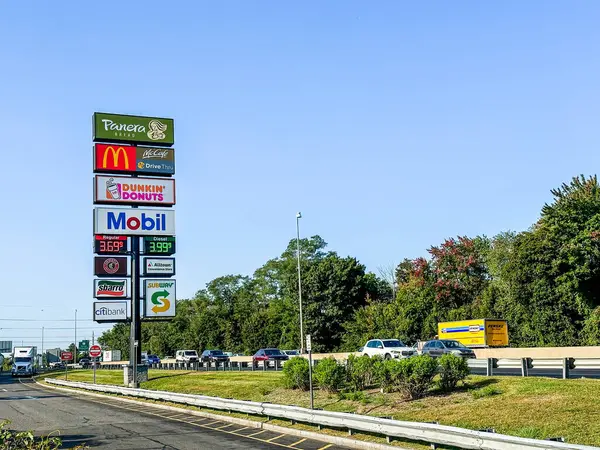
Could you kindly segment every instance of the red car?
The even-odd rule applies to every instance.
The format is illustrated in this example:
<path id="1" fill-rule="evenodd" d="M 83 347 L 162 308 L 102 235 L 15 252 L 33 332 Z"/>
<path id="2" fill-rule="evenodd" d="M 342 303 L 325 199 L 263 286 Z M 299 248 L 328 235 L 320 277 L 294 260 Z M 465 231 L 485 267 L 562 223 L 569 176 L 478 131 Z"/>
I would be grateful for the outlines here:
<path id="1" fill-rule="evenodd" d="M 274 348 L 267 348 L 265 349 L 261 349 L 254 354 L 252 358 L 254 364 L 260 361 L 285 361 L 289 359 L 289 357 L 278 349 Z"/>

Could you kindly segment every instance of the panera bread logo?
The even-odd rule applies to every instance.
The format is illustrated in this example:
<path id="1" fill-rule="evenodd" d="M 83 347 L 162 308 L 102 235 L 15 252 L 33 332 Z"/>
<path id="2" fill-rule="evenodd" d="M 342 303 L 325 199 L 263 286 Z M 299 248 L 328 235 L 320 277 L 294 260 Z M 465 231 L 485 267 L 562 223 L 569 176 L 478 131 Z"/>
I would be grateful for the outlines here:
<path id="1" fill-rule="evenodd" d="M 135 133 L 143 133 L 147 134 L 148 138 L 152 140 L 163 140 L 167 138 L 165 132 L 168 129 L 168 125 L 157 119 L 150 120 L 147 130 L 146 125 L 138 124 L 133 124 L 119 123 L 109 119 L 102 119 L 105 131 Z"/>

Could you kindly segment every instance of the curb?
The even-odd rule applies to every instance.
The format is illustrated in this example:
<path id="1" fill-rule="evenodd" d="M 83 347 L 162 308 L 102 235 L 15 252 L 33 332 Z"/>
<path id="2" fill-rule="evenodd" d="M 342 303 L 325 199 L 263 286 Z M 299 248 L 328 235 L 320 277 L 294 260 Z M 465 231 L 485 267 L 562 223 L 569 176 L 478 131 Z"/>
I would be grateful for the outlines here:
<path id="1" fill-rule="evenodd" d="M 253 428 L 310 439 L 358 450 L 388 450 L 393 449 L 408 450 L 408 447 L 391 446 L 387 445 L 328 435 L 310 431 L 300 430 L 292 428 L 228 416 L 193 410 L 166 405 L 145 402 L 117 396 L 106 395 L 89 392 L 82 389 L 71 389 L 43 384 L 34 379 L 35 383 L 41 387 L 102 398 L 108 398 L 132 404 L 144 406 L 150 405 L 155 408 L 175 412 L 185 411 L 191 415 L 222 421 Z"/>

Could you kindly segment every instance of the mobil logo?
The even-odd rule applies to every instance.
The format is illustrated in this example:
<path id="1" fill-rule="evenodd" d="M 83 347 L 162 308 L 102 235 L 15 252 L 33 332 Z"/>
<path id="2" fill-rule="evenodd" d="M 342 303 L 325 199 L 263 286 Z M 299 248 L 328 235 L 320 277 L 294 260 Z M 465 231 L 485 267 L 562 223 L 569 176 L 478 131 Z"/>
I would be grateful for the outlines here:
<path id="1" fill-rule="evenodd" d="M 170 209 L 130 209 L 108 208 L 95 208 L 94 213 L 94 231 L 96 234 L 119 235 L 175 235 L 175 212 Z"/>

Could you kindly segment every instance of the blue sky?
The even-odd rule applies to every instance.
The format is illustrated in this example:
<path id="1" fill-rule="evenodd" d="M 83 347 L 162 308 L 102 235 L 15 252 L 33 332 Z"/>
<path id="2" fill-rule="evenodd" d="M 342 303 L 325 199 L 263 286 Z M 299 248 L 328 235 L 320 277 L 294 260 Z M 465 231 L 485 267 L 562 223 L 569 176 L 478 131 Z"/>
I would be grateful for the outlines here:
<path id="1" fill-rule="evenodd" d="M 77 307 L 81 338 L 105 328 L 92 323 L 92 194 L 91 115 L 95 111 L 174 117 L 177 158 L 177 275 L 179 297 L 189 297 L 214 277 L 232 273 L 250 274 L 268 259 L 279 255 L 295 233 L 295 213 L 302 210 L 301 235 L 321 235 L 339 254 L 355 256 L 371 270 L 426 253 L 427 248 L 450 236 L 487 234 L 526 229 L 537 219 L 541 206 L 551 199 L 550 189 L 578 174 L 594 174 L 600 161 L 598 123 L 600 112 L 599 3 L 594 1 L 412 2 L 387 1 L 225 2 L 42 2 L 3 1 L 0 10 L 0 130 L 2 137 L 3 217 L 0 228 L 3 244 L 0 275 L 5 294 L 0 301 L 0 340 L 11 338 L 40 345 L 41 327 L 45 326 L 45 348 L 73 341 L 70 326 Z"/>

